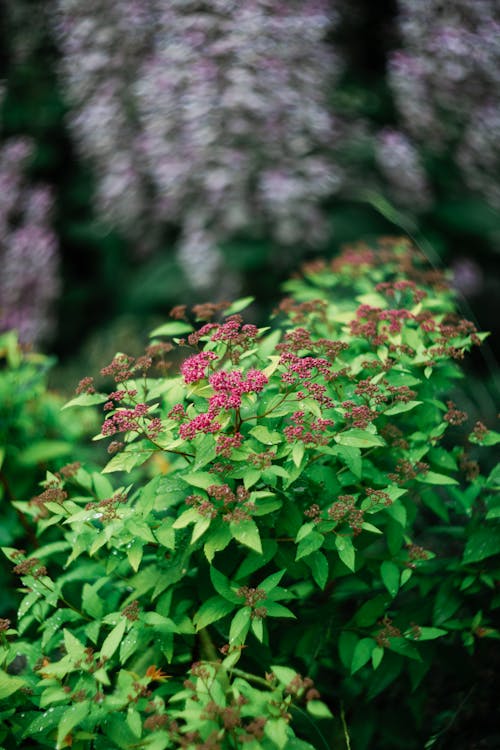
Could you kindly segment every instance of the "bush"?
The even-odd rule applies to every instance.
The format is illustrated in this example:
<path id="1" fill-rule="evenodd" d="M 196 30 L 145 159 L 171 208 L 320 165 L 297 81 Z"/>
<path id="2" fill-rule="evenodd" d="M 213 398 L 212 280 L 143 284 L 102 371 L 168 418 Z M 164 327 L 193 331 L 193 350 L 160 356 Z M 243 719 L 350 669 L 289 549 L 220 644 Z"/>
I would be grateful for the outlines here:
<path id="1" fill-rule="evenodd" d="M 36 494 L 47 469 L 60 466 L 75 450 L 75 445 L 86 434 L 92 434 L 98 424 L 93 413 L 88 409 L 79 421 L 75 420 L 68 412 L 60 414 L 64 402 L 63 397 L 47 389 L 48 376 L 54 360 L 44 355 L 29 351 L 20 346 L 17 336 L 14 332 L 0 334 L 0 505 L 2 517 L 0 532 L 0 544 L 10 546 L 15 543 L 33 546 L 37 544 L 33 526 L 16 502 Z M 0 617 L 4 617 L 15 609 L 17 597 L 8 585 L 10 575 L 0 570 Z"/>
<path id="2" fill-rule="evenodd" d="M 482 445 L 495 445 L 500 435 L 481 424 L 465 426 L 468 418 L 451 400 L 450 392 L 461 372 L 456 361 L 485 337 L 458 316 L 442 274 L 426 267 L 423 258 L 404 241 L 385 240 L 377 251 L 362 246 L 347 250 L 329 266 L 314 263 L 287 286 L 292 296 L 282 302 L 271 327 L 262 329 L 243 323 L 239 313 L 250 301 L 195 306 L 192 326 L 184 308 L 172 310 L 173 320 L 155 331 L 143 357 L 119 354 L 100 372 L 112 381 L 112 392 L 96 392 L 92 378 L 84 378 L 70 406 L 103 405 L 105 418 L 98 439 L 111 438 L 109 461 L 100 473 L 73 464 L 49 475 L 36 502 L 17 504 L 46 542 L 31 554 L 5 548 L 23 585 L 17 631 L 3 620 L 1 689 L 3 745 L 108 750 L 112 748 L 338 748 L 409 748 L 434 747 L 439 733 L 426 702 L 461 643 L 464 658 L 481 640 L 499 637 L 490 622 L 498 603 L 496 554 L 500 551 L 498 468 L 483 476 L 476 459 Z M 167 376 L 173 347 L 188 351 L 178 375 Z"/>

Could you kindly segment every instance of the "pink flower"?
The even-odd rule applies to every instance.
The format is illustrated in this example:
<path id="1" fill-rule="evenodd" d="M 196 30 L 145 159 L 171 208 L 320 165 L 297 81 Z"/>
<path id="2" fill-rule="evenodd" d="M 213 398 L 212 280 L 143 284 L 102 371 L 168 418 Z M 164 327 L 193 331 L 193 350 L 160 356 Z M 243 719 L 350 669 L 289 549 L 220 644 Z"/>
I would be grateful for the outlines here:
<path id="1" fill-rule="evenodd" d="M 196 382 L 207 377 L 207 369 L 211 361 L 218 359 L 217 355 L 213 352 L 205 352 L 205 351 L 187 358 L 181 365 L 181 373 L 186 384 Z"/>

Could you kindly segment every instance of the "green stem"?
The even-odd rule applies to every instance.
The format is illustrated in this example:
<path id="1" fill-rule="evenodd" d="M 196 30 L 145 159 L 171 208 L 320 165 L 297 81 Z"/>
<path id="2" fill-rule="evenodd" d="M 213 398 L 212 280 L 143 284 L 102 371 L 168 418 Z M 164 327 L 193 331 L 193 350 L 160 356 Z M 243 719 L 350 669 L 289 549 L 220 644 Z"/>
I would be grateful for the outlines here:
<path id="1" fill-rule="evenodd" d="M 351 750 L 351 747 L 349 734 L 345 716 L 344 704 L 342 702 L 340 716 L 345 739 L 346 743 L 346 750 Z"/>

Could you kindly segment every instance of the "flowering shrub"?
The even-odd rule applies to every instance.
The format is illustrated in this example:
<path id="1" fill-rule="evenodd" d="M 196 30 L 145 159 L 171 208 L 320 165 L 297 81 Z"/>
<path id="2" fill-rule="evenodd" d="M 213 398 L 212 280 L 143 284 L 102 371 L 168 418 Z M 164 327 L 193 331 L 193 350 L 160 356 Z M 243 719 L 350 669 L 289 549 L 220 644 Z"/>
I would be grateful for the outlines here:
<path id="1" fill-rule="evenodd" d="M 155 330 L 143 357 L 118 354 L 100 375 L 111 380 L 111 392 L 100 391 L 91 377 L 84 378 L 69 406 L 104 404 L 104 418 L 98 439 L 109 439 L 110 460 L 99 474 L 73 464 L 47 476 L 41 495 L 19 506 L 46 542 L 32 552 L 5 548 L 23 587 L 17 624 L 2 621 L 0 689 L 3 742 L 25 746 L 108 750 L 112 748 L 314 748 L 350 746 L 350 734 L 358 747 L 418 748 L 431 739 L 432 729 L 417 687 L 435 680 L 445 655 L 460 644 L 472 653 L 477 640 L 499 637 L 491 622 L 498 565 L 494 557 L 500 550 L 498 519 L 498 468 L 483 476 L 477 461 L 478 446 L 498 443 L 500 434 L 482 424 L 470 425 L 450 394 L 465 352 L 485 337 L 456 313 L 444 278 L 404 241 L 384 241 L 379 249 L 350 248 L 328 265 L 315 262 L 293 281 L 270 329 L 245 325 L 239 314 L 249 301 L 195 307 L 193 325 L 183 306 L 173 311 L 174 320 Z M 187 353 L 178 374 L 168 375 L 173 350 Z M 398 700 L 398 714 L 413 720 L 398 736 L 393 701 Z"/>

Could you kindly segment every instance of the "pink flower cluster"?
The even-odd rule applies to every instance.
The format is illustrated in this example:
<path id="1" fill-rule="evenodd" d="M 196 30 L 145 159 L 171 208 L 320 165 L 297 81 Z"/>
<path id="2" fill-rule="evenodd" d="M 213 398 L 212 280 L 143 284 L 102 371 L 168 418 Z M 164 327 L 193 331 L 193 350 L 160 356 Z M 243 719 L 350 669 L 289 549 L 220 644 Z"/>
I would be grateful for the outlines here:
<path id="1" fill-rule="evenodd" d="M 186 384 L 197 382 L 207 377 L 207 369 L 211 361 L 218 359 L 217 355 L 213 352 L 208 352 L 204 351 L 187 358 L 182 364 L 181 367 L 181 373 Z"/>
<path id="2" fill-rule="evenodd" d="M 148 420 L 146 430 L 141 420 L 148 415 L 148 405 L 145 403 L 139 403 L 132 409 L 120 409 L 106 419 L 102 427 L 102 435 L 107 436 L 111 436 L 119 432 L 145 432 L 151 438 L 156 437 L 161 429 L 162 425 L 161 420 L 157 417 Z"/>
<path id="3" fill-rule="evenodd" d="M 331 419 L 315 418 L 307 417 L 303 411 L 298 411 L 292 414 L 291 419 L 293 424 L 285 428 L 284 433 L 288 442 L 300 441 L 307 445 L 326 445 L 329 441 L 329 437 L 325 433 L 327 428 L 334 425 L 334 421 Z"/>
<path id="4" fill-rule="evenodd" d="M 232 450 L 240 447 L 243 441 L 243 435 L 237 431 L 234 435 L 224 435 L 222 434 L 217 437 L 216 446 L 216 453 L 226 458 L 230 458 Z"/>
<path id="5" fill-rule="evenodd" d="M 356 317 L 350 324 L 350 331 L 353 336 L 358 336 L 370 340 L 374 345 L 378 346 L 387 342 L 389 333 L 399 333 L 402 329 L 403 321 L 415 319 L 413 315 L 408 309 L 391 309 L 385 310 L 367 305 L 361 305 L 356 312 Z M 386 324 L 379 327 L 379 323 Z"/>
<path id="6" fill-rule="evenodd" d="M 215 372 L 209 379 L 209 383 L 215 389 L 215 394 L 210 399 L 209 403 L 211 409 L 221 410 L 222 409 L 238 408 L 241 404 L 241 398 L 244 393 L 261 392 L 268 382 L 267 376 L 259 370 L 252 369 L 247 372 L 245 378 L 240 370 L 222 371 Z"/>
<path id="7" fill-rule="evenodd" d="M 268 382 L 268 378 L 259 370 L 252 369 L 247 372 L 245 377 L 240 370 L 224 371 L 218 371 L 209 376 L 209 382 L 215 392 L 209 399 L 209 408 L 207 412 L 198 415 L 188 422 L 180 426 L 179 433 L 183 439 L 193 439 L 197 433 L 216 433 L 220 428 L 219 422 L 215 419 L 222 410 L 235 409 L 240 407 L 243 394 L 260 392 Z M 221 449 L 220 453 L 224 454 L 227 446 Z M 194 355 L 191 360 L 202 355 Z M 236 441 L 236 436 L 232 439 Z"/>

